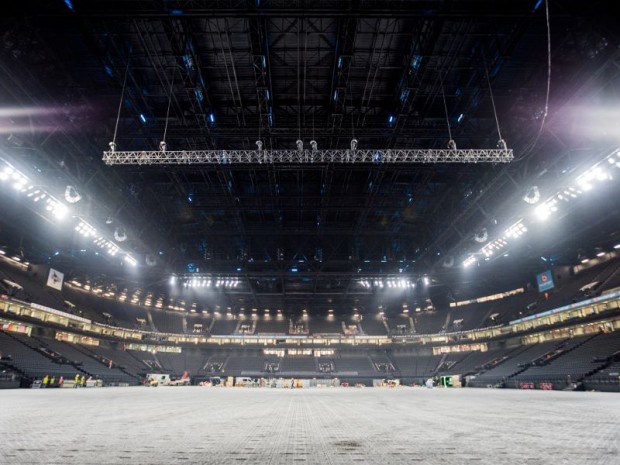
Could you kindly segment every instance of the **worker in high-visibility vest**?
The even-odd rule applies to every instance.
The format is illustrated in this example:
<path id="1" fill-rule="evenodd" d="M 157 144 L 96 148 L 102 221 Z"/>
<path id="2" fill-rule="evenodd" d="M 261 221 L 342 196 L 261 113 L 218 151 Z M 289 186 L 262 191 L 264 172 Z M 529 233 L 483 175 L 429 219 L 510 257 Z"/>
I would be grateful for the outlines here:
<path id="1" fill-rule="evenodd" d="M 45 388 L 46 388 L 49 381 L 49 376 L 47 375 L 45 375 L 42 381 L 42 387 Z"/>
<path id="2" fill-rule="evenodd" d="M 80 375 L 78 374 L 76 374 L 74 380 L 74 388 L 75 388 L 79 387 L 80 383 Z"/>

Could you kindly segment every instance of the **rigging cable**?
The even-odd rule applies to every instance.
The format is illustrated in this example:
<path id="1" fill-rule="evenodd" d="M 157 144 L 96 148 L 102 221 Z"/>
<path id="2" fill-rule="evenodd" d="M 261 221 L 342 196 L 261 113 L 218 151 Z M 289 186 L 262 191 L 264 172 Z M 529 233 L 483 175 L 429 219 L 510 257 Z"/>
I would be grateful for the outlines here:
<path id="1" fill-rule="evenodd" d="M 129 68 L 131 60 L 131 50 L 130 52 L 130 56 L 127 63 L 125 73 L 122 89 L 117 115 L 113 137 L 110 147 L 114 149 L 116 145 L 116 139 L 122 106 L 127 81 L 128 73 Z"/>

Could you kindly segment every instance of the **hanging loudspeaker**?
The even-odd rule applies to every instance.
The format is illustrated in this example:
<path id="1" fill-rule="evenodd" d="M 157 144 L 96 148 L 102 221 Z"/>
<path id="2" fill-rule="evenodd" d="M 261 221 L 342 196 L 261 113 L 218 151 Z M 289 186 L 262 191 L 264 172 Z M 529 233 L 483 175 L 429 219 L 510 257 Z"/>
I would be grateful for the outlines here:
<path id="1" fill-rule="evenodd" d="M 524 201 L 529 204 L 536 204 L 540 199 L 540 192 L 538 187 L 537 186 L 533 186 L 528 189 L 528 190 L 523 198 Z"/>
<path id="2" fill-rule="evenodd" d="M 125 241 L 127 238 L 127 234 L 124 228 L 120 227 L 119 227 L 115 229 L 114 233 L 114 237 L 116 241 L 121 242 Z"/>
<path id="3" fill-rule="evenodd" d="M 82 197 L 76 189 L 72 186 L 68 185 L 65 190 L 64 197 L 67 202 L 72 204 L 80 201 Z"/>
<path id="4" fill-rule="evenodd" d="M 474 235 L 474 240 L 479 243 L 483 243 L 487 241 L 488 237 L 488 232 L 486 228 L 482 228 L 478 233 Z"/>

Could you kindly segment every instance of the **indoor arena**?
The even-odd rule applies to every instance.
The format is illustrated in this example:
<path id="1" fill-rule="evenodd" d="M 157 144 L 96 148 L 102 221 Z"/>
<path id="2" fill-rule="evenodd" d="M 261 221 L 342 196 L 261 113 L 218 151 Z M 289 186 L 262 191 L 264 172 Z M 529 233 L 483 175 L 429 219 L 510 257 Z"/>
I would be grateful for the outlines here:
<path id="1" fill-rule="evenodd" d="M 620 449 L 620 34 L 610 2 L 557 0 L 26 0 L 4 4 L 0 26 L 0 465 L 19 464 L 381 464 L 617 464 Z"/>

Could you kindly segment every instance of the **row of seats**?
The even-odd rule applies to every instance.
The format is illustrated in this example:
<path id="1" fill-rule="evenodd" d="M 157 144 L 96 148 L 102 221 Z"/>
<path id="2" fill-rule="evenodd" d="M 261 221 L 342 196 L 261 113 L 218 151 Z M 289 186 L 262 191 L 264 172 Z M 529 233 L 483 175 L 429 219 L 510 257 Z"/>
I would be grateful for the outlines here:
<path id="1" fill-rule="evenodd" d="M 223 349 L 215 351 L 204 348 L 186 349 L 180 353 L 166 352 L 155 353 L 124 350 L 107 346 L 91 346 L 77 345 L 41 337 L 29 337 L 25 334 L 0 332 L 0 353 L 5 364 L 8 359 L 12 367 L 27 377 L 41 377 L 45 375 L 72 377 L 76 371 L 102 379 L 109 383 L 136 383 L 148 372 L 166 372 L 178 376 L 187 371 L 194 377 L 205 377 L 211 375 L 266 375 L 269 371 L 283 375 L 316 375 L 331 373 L 335 376 L 372 378 L 388 375 L 400 378 L 407 382 L 419 382 L 436 375 L 475 375 L 469 385 L 474 386 L 504 385 L 517 388 L 522 383 L 550 383 L 562 388 L 569 382 L 579 382 L 585 378 L 587 383 L 607 384 L 614 369 L 614 364 L 600 372 L 596 371 L 608 364 L 612 356 L 620 354 L 620 332 L 577 337 L 565 340 L 479 352 L 432 355 L 417 350 L 395 349 L 380 352 L 363 350 L 358 353 L 350 352 L 331 357 L 295 356 L 277 357 L 264 355 L 259 351 L 249 349 L 243 352 Z"/>
<path id="2" fill-rule="evenodd" d="M 127 383 L 134 384 L 139 379 L 136 375 L 122 371 L 117 367 L 111 367 L 82 351 L 88 350 L 83 346 L 69 344 L 49 339 L 37 339 L 23 334 L 0 331 L 0 352 L 4 361 L 24 376 L 30 378 L 40 378 L 47 375 L 69 379 L 74 377 L 76 373 L 101 379 L 110 384 L 119 383 Z"/>
<path id="3" fill-rule="evenodd" d="M 614 259 L 582 271 L 575 276 L 556 279 L 556 288 L 546 295 L 540 293 L 532 286 L 527 287 L 525 293 L 500 300 L 428 312 L 414 313 L 411 317 L 393 316 L 385 321 L 373 315 L 365 315 L 361 321 L 349 321 L 344 323 L 358 326 L 358 334 L 378 335 L 423 334 L 432 334 L 444 331 L 463 331 L 507 322 L 513 319 L 568 304 L 620 286 L 620 259 Z M 105 298 L 66 286 L 59 292 L 45 286 L 45 267 L 37 266 L 24 270 L 0 260 L 0 291 L 10 293 L 15 297 L 84 316 L 95 321 L 135 329 L 151 330 L 168 333 L 194 333 L 198 324 L 199 331 L 216 335 L 232 335 L 238 330 L 239 320 L 226 318 L 216 319 L 208 318 L 202 315 L 161 310 Z M 254 334 L 285 334 L 289 332 L 289 318 L 274 318 L 270 319 L 261 318 L 250 325 Z M 312 319 L 304 324 L 310 334 L 342 334 L 342 322 L 338 319 L 331 320 L 323 317 Z M 580 291 L 585 285 L 597 283 L 587 294 Z M 11 288 L 3 280 L 19 283 L 22 289 Z"/>

